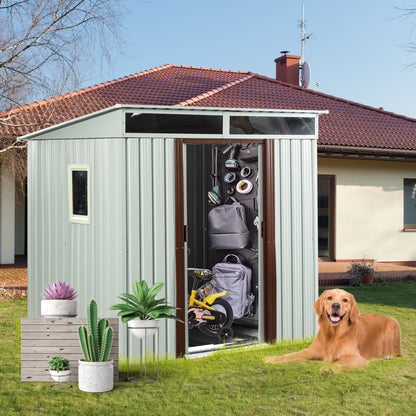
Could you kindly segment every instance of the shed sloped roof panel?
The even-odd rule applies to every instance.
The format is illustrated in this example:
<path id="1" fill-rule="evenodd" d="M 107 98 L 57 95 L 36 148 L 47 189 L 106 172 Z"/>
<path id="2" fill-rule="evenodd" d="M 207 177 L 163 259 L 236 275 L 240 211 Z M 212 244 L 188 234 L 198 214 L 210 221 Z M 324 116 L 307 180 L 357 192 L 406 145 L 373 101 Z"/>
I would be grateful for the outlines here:
<path id="1" fill-rule="evenodd" d="M 138 105 L 193 106 L 232 108 L 240 108 L 312 110 L 329 110 L 329 114 L 321 116 L 318 144 L 327 145 L 412 150 L 416 150 L 416 120 L 405 117 L 322 93 L 283 83 L 270 78 L 248 72 L 231 71 L 170 65 L 160 67 L 39 102 L 33 103 L 19 108 L 8 114 L 0 115 L 7 122 L 0 126 L 0 137 L 5 138 L 19 136 L 26 134 L 107 108 L 117 104 Z"/>

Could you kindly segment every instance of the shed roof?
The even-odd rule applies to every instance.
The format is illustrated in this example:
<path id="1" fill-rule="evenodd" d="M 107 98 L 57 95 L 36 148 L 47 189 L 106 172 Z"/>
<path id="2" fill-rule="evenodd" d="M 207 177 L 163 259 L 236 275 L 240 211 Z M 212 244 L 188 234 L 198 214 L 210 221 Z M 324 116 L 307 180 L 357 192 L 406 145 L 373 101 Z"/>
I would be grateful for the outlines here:
<path id="1" fill-rule="evenodd" d="M 0 127 L 2 138 L 16 137 L 36 131 L 40 129 L 92 113 L 117 104 L 136 105 L 190 106 L 203 107 L 314 110 L 329 110 L 329 114 L 320 116 L 318 145 L 343 148 L 398 149 L 408 151 L 416 151 L 416 120 L 382 110 L 319 92 L 285 83 L 255 73 L 181 66 L 169 64 L 80 90 L 20 107 L 7 114 L 3 113 L 0 117 L 7 117 L 8 122 Z"/>

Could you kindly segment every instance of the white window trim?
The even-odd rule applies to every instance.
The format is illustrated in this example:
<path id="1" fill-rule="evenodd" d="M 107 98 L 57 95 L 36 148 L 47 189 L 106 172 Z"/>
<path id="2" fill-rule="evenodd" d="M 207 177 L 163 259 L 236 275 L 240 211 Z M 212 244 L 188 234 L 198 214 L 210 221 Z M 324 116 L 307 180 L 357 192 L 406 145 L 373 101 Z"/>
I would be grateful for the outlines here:
<path id="1" fill-rule="evenodd" d="M 90 165 L 68 165 L 68 196 L 69 218 L 69 222 L 73 223 L 84 224 L 90 224 L 90 215 L 91 211 L 90 198 Z M 78 170 L 87 172 L 87 197 L 88 215 L 77 215 L 73 213 L 73 191 L 72 176 L 72 172 Z"/>

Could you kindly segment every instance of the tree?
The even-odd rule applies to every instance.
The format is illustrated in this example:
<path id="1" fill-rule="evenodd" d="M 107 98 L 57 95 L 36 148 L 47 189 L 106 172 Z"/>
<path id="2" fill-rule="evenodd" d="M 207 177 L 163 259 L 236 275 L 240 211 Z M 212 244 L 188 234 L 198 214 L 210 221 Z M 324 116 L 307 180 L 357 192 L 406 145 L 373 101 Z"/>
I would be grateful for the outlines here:
<path id="1" fill-rule="evenodd" d="M 409 36 L 409 41 L 403 47 L 411 54 L 416 53 L 416 41 L 413 40 L 415 36 L 416 26 L 416 6 L 400 7 L 396 8 L 401 12 L 400 19 L 411 20 L 412 25 Z M 409 67 L 416 67 L 416 61 L 414 61 L 409 64 Z"/>
<path id="2" fill-rule="evenodd" d="M 21 150 L 22 145 L 16 142 L 14 138 L 1 136 L 2 126 L 16 126 L 12 110 L 26 103 L 67 92 L 78 87 L 83 73 L 88 73 L 87 68 L 91 68 L 93 63 L 108 62 L 113 46 L 119 42 L 118 32 L 121 22 L 120 6 L 118 0 L 0 0 L 0 112 L 0 162 L 4 165 L 7 159 L 14 158 L 13 163 L 8 163 L 15 170 L 21 165 L 19 158 L 25 158 Z M 47 122 L 48 114 L 44 114 L 43 118 L 36 127 L 42 128 L 42 123 Z"/>

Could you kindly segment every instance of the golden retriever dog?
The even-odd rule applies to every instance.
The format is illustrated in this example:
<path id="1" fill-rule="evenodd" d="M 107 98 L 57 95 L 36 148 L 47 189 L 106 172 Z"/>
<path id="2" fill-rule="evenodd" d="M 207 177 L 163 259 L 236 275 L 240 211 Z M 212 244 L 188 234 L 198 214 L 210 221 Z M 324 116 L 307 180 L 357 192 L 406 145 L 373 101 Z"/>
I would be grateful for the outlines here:
<path id="1" fill-rule="evenodd" d="M 390 359 L 401 355 L 400 325 L 394 318 L 373 314 L 360 314 L 358 307 L 353 296 L 349 293 L 341 289 L 325 290 L 315 303 L 314 308 L 318 318 L 319 332 L 310 347 L 301 351 L 279 356 L 272 356 L 264 358 L 266 363 L 276 363 L 311 360 L 320 360 L 331 364 L 322 370 L 330 372 L 364 367 L 370 360 L 383 358 Z"/>

